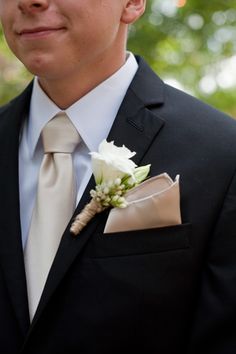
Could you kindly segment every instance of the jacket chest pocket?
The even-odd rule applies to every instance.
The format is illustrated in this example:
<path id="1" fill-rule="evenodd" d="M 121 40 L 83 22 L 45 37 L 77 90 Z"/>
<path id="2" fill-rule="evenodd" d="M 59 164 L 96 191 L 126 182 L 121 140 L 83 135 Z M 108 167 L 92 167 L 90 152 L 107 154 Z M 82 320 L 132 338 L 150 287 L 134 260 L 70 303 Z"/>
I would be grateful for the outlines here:
<path id="1" fill-rule="evenodd" d="M 179 225 L 160 228 L 122 232 L 104 234 L 103 232 L 104 226 L 100 224 L 92 238 L 91 238 L 87 247 L 85 256 L 91 258 L 96 258 L 117 257 L 137 255 L 153 254 L 162 252 L 166 252 L 180 249 L 186 249 L 190 247 L 191 225 L 186 223 Z"/>

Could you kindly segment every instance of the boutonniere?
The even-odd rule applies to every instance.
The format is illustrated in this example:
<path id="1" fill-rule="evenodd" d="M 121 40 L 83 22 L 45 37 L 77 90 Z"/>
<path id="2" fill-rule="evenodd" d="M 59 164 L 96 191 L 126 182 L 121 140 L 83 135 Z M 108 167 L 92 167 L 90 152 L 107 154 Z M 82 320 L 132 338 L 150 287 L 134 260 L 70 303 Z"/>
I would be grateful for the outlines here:
<path id="1" fill-rule="evenodd" d="M 92 169 L 95 179 L 96 184 L 95 188 L 90 191 L 91 200 L 79 214 L 75 218 L 71 226 L 70 230 L 73 235 L 78 235 L 81 231 L 95 215 L 110 207 L 123 208 L 127 207 L 127 202 L 125 198 L 125 193 L 129 190 L 138 185 L 147 178 L 150 170 L 150 164 L 145 166 L 138 167 L 131 159 L 137 152 L 132 152 L 124 146 L 118 147 L 112 142 L 108 142 L 104 139 L 99 146 L 98 152 L 90 152 L 92 161 Z"/>

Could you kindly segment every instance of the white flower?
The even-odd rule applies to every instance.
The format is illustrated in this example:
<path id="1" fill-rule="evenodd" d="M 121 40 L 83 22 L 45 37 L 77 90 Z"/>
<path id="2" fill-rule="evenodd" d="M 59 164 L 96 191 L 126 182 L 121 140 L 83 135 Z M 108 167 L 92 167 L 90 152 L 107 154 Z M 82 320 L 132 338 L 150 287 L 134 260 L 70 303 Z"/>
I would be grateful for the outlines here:
<path id="1" fill-rule="evenodd" d="M 113 141 L 109 143 L 104 139 L 99 146 L 98 152 L 91 152 L 92 160 L 92 165 L 93 173 L 95 178 L 96 184 L 99 184 L 110 181 L 113 181 L 118 178 L 131 177 L 135 183 L 134 172 L 137 165 L 130 159 L 137 153 L 131 151 L 124 146 L 120 147 L 115 146 Z"/>
<path id="2" fill-rule="evenodd" d="M 104 139 L 99 146 L 99 152 L 91 152 L 92 160 L 92 168 L 96 183 L 95 189 L 91 189 L 90 194 L 92 199 L 76 217 L 71 226 L 71 233 L 77 236 L 81 231 L 96 214 L 101 212 L 109 207 L 125 208 L 128 204 L 125 198 L 125 193 L 129 190 L 143 181 L 147 176 L 150 170 L 150 164 L 145 166 L 138 167 L 131 159 L 136 153 L 131 151 L 124 146 L 120 147 L 115 146 L 113 141 L 109 143 Z"/>

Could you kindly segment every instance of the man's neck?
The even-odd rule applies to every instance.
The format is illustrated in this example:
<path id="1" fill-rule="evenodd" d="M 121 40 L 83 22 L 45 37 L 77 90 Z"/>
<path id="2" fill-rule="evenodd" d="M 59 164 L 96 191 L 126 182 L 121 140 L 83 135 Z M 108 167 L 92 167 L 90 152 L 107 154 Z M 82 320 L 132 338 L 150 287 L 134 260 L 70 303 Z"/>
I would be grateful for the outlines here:
<path id="1" fill-rule="evenodd" d="M 97 86 L 108 78 L 123 66 L 125 62 L 125 52 L 119 57 L 117 56 L 115 60 L 111 66 L 111 62 L 107 63 L 101 59 L 101 61 L 96 63 L 89 66 L 87 64 L 86 68 L 81 68 L 77 71 L 72 73 L 68 73 L 68 76 L 54 79 L 55 78 L 43 78 L 39 77 L 39 81 L 40 85 L 45 92 L 56 105 L 62 109 L 66 109 Z"/>

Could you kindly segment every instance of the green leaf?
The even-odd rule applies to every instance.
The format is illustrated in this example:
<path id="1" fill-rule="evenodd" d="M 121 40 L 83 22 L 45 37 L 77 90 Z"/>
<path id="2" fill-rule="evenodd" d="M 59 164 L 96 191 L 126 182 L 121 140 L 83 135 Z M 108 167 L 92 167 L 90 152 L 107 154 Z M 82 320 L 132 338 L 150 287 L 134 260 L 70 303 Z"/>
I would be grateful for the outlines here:
<path id="1" fill-rule="evenodd" d="M 143 166 L 141 166 L 136 168 L 134 172 L 134 176 L 136 181 L 136 184 L 139 184 L 146 179 L 150 171 L 151 164 Z"/>

